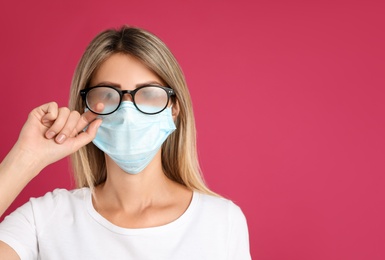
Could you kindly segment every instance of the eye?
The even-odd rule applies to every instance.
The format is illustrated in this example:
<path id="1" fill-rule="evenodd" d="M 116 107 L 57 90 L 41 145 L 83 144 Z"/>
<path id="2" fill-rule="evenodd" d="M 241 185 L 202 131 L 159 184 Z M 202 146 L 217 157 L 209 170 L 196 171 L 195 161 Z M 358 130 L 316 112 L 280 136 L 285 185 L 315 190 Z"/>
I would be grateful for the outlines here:
<path id="1" fill-rule="evenodd" d="M 112 98 L 113 98 L 113 94 L 110 92 L 106 92 L 108 93 L 104 93 L 104 97 L 101 98 L 108 100 Z"/>

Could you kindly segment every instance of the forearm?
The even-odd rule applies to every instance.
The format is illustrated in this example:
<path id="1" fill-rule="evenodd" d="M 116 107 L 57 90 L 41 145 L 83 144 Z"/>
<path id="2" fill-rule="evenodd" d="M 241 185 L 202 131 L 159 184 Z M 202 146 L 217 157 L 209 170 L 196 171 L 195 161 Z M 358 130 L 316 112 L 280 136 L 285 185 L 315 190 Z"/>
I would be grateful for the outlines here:
<path id="1" fill-rule="evenodd" d="M 17 144 L 16 144 L 4 159 L 0 165 L 0 216 L 2 216 L 6 210 L 24 188 L 41 170 L 37 163 L 29 153 L 19 148 Z"/>

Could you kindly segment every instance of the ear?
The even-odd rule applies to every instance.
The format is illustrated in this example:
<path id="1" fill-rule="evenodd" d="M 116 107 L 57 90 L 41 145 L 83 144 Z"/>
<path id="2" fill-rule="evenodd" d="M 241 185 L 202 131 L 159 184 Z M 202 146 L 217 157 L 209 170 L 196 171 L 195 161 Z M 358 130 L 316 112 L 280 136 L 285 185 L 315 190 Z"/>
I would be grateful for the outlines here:
<path id="1" fill-rule="evenodd" d="M 180 109 L 178 100 L 176 99 L 174 103 L 173 101 L 172 108 L 172 115 L 174 122 L 175 122 L 179 114 Z"/>

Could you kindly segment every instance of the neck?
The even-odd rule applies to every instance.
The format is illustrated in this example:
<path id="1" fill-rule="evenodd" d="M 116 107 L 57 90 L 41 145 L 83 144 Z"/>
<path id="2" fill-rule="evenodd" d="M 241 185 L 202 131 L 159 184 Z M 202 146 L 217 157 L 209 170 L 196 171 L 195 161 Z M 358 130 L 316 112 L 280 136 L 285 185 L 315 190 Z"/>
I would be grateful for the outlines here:
<path id="1" fill-rule="evenodd" d="M 167 178 L 162 169 L 160 150 L 158 153 L 149 165 L 141 172 L 137 174 L 130 174 L 125 172 L 121 169 L 106 155 L 107 177 L 106 182 L 96 188 L 94 199 L 96 205 L 108 205 L 109 208 L 114 209 L 122 209 L 127 211 L 135 210 L 148 207 L 152 205 L 160 204 L 164 201 L 170 199 L 181 185 L 174 182 Z"/>

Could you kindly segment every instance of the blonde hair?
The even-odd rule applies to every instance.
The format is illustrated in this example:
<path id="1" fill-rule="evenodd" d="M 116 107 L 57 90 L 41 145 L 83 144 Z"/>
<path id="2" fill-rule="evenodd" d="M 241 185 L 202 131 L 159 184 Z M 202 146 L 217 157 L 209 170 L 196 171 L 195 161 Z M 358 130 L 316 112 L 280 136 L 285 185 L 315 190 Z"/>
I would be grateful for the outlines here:
<path id="1" fill-rule="evenodd" d="M 142 29 L 124 26 L 118 30 L 112 29 L 101 32 L 92 40 L 82 57 L 76 69 L 72 82 L 69 105 L 71 110 L 76 110 L 82 113 L 85 107 L 79 95 L 80 90 L 88 87 L 93 74 L 101 63 L 113 54 L 122 53 L 130 55 L 138 59 L 164 81 L 177 94 L 173 102 L 178 102 L 179 108 L 179 114 L 176 120 L 176 129 L 162 145 L 162 164 L 164 172 L 168 178 L 189 188 L 209 194 L 215 194 L 205 185 L 199 165 L 196 147 L 196 131 L 192 105 L 189 92 L 181 69 L 173 55 L 164 43 L 154 35 Z M 71 156 L 74 174 L 77 187 L 88 187 L 92 189 L 106 180 L 107 174 L 104 153 L 91 142 Z"/>

